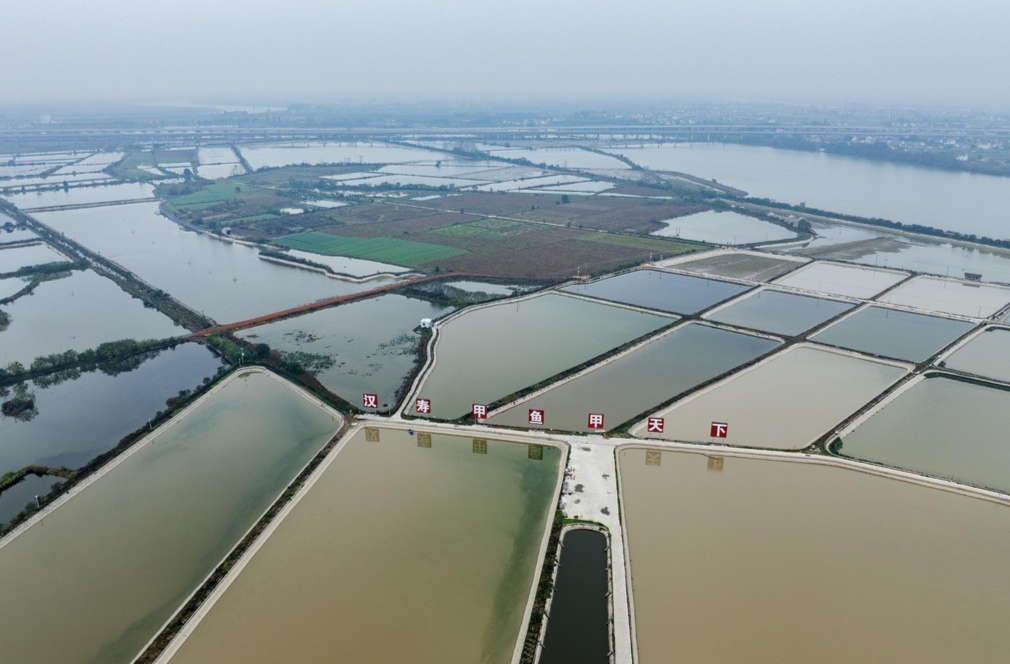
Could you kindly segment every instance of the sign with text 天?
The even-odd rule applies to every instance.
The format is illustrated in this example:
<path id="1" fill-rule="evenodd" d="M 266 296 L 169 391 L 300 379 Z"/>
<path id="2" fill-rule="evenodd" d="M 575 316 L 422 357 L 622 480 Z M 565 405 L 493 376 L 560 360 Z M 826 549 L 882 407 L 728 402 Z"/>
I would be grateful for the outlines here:
<path id="1" fill-rule="evenodd" d="M 657 417 L 649 417 L 647 423 L 647 433 L 663 433 L 665 428 L 665 419 Z"/>

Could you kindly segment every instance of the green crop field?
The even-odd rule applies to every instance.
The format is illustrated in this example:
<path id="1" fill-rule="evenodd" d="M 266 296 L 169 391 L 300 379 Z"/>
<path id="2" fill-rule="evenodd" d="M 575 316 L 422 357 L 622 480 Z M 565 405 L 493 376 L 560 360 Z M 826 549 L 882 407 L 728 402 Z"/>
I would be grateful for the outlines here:
<path id="1" fill-rule="evenodd" d="M 273 243 L 295 249 L 322 254 L 364 259 L 410 267 L 416 267 L 422 264 L 466 254 L 463 250 L 431 244 L 385 237 L 371 238 L 346 237 L 317 232 L 305 232 L 273 239 Z"/>
<path id="2" fill-rule="evenodd" d="M 211 184 L 200 190 L 191 194 L 172 199 L 170 203 L 177 208 L 182 210 L 193 209 L 201 209 L 214 204 L 230 201 L 238 197 L 241 193 L 234 184 Z"/>
<path id="3" fill-rule="evenodd" d="M 621 235 L 606 233 L 589 233 L 578 238 L 580 240 L 652 252 L 666 256 L 670 256 L 695 251 L 707 246 L 700 243 L 693 243 L 655 238 Z"/>
<path id="4" fill-rule="evenodd" d="M 455 237 L 469 237 L 502 238 L 512 237 L 539 230 L 540 226 L 534 224 L 495 218 L 486 218 L 470 222 L 459 223 L 441 227 L 430 231 L 436 234 Z"/>

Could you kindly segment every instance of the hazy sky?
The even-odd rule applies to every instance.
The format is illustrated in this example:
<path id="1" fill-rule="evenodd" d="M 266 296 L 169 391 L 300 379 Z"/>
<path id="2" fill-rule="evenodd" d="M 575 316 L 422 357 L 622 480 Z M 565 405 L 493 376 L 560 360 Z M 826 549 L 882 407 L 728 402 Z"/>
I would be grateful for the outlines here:
<path id="1" fill-rule="evenodd" d="M 287 101 L 447 98 L 476 99 L 672 99 L 676 98 L 920 102 L 1010 105 L 1010 0 L 497 0 L 153 0 L 1 0 L 4 29 L 0 38 L 0 104 L 69 99 L 276 99 Z"/>

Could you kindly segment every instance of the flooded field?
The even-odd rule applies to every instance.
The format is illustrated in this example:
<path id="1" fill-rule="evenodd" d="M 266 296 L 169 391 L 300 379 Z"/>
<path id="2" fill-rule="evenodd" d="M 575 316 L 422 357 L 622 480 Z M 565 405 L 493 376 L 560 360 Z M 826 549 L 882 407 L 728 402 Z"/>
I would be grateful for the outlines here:
<path id="1" fill-rule="evenodd" d="M 1010 206 L 1010 192 L 1005 178 L 896 164 L 822 153 L 726 144 L 699 143 L 610 149 L 647 168 L 683 172 L 748 191 L 752 196 L 766 197 L 793 204 L 804 202 L 811 208 L 908 223 L 917 223 L 941 229 L 997 238 L 1008 238 L 1005 210 Z"/>
<path id="2" fill-rule="evenodd" d="M 708 308 L 717 303 L 731 298 L 749 289 L 749 286 L 650 269 L 646 270 L 636 270 L 590 283 L 565 287 L 563 291 L 594 298 L 658 310 L 683 314 L 692 314 Z"/>
<path id="3" fill-rule="evenodd" d="M 122 438 L 146 425 L 155 414 L 166 409 L 166 399 L 176 397 L 181 390 L 192 391 L 199 387 L 202 381 L 215 375 L 222 365 L 221 361 L 204 346 L 188 342 L 153 355 L 144 354 L 122 364 L 108 364 L 87 372 L 72 372 L 64 377 L 58 374 L 39 381 L 27 381 L 26 386 L 35 399 L 35 408 L 29 420 L 0 416 L 0 475 L 32 465 L 76 469 L 117 445 Z"/>
<path id="4" fill-rule="evenodd" d="M 997 248 L 948 242 L 923 236 L 908 235 L 884 229 L 837 225 L 814 224 L 815 231 L 822 236 L 803 248 L 795 250 L 797 254 L 828 259 L 851 261 L 862 264 L 960 278 L 966 272 L 982 273 L 985 281 L 1010 283 L 1010 251 Z"/>
<path id="5" fill-rule="evenodd" d="M 518 191 L 551 186 L 555 186 L 567 184 L 588 182 L 589 180 L 577 176 L 565 175 L 550 175 L 545 172 L 539 176 L 510 180 L 498 181 L 488 184 L 478 186 L 473 188 L 474 191 L 501 192 Z"/>
<path id="6" fill-rule="evenodd" d="M 861 309 L 829 326 L 812 337 L 812 341 L 872 354 L 916 363 L 924 361 L 972 329 L 973 323 L 873 306 Z"/>
<path id="7" fill-rule="evenodd" d="M 1010 407 L 1010 391 L 933 374 L 921 379 L 886 402 L 883 408 L 841 435 L 841 446 L 832 446 L 836 452 L 843 455 L 1010 493 L 1010 449 L 1006 444 L 1006 413 Z"/>
<path id="8" fill-rule="evenodd" d="M 73 272 L 71 276 L 41 283 L 30 295 L 22 296 L 10 303 L 3 305 L 11 320 L 8 329 L 2 333 L 4 341 L 0 346 L 0 367 L 18 360 L 27 366 L 37 357 L 68 350 L 84 351 L 105 342 L 126 339 L 144 340 L 169 338 L 187 334 L 187 330 L 174 324 L 169 318 L 122 291 L 114 282 L 89 270 Z"/>
<path id="9" fill-rule="evenodd" d="M 0 214 L 0 245 L 38 239 L 38 236 L 32 231 L 26 228 L 5 228 L 2 226 L 13 221 L 4 215 Z"/>
<path id="10" fill-rule="evenodd" d="M 538 664 L 610 664 L 610 652 L 608 603 L 609 593 L 607 537 L 604 533 L 583 529 L 574 529 L 564 534 L 563 543 L 543 648 Z"/>
<path id="11" fill-rule="evenodd" d="M 523 287 L 472 281 L 445 281 L 445 285 L 460 289 L 465 291 L 478 293 L 482 292 L 487 294 L 508 296 L 513 294 L 518 290 L 522 290 Z"/>
<path id="12" fill-rule="evenodd" d="M 223 241 L 185 230 L 158 214 L 158 203 L 143 203 L 131 205 L 42 213 L 37 214 L 39 220 L 129 269 L 143 279 L 219 322 L 243 320 L 320 299 L 369 289 L 385 283 L 382 279 L 355 285 L 301 269 L 274 264 L 260 259 L 256 249 Z"/>
<path id="13" fill-rule="evenodd" d="M 616 158 L 575 147 L 544 147 L 510 148 L 494 145 L 481 145 L 494 156 L 509 159 L 525 159 L 534 164 L 576 169 L 628 169 L 629 165 Z"/>
<path id="14" fill-rule="evenodd" d="M 644 664 L 678 661 L 734 664 L 749 661 L 772 661 L 785 664 L 873 662 L 1003 662 L 1010 649 L 1010 635 L 1003 620 L 1010 612 L 1010 566 L 1004 553 L 1010 546 L 1010 511 L 1004 506 L 921 486 L 828 466 L 625 448 L 618 453 L 639 659 Z M 825 622 L 818 628 L 798 628 L 796 624 L 811 616 L 812 606 Z"/>
<path id="15" fill-rule="evenodd" d="M 971 283 L 933 277 L 919 276 L 879 298 L 881 302 L 924 310 L 976 318 L 990 317 L 1010 302 L 1010 288 L 986 284 Z"/>
<path id="16" fill-rule="evenodd" d="M 416 354 L 421 338 L 414 330 L 422 318 L 439 318 L 455 309 L 397 295 L 386 295 L 380 297 L 311 313 L 243 331 L 239 336 L 253 343 L 267 343 L 272 349 L 286 353 L 309 353 L 318 357 L 321 366 L 313 373 L 326 388 L 352 403 L 359 405 L 363 392 L 378 394 L 381 403 L 393 403 L 396 392 L 416 361 Z"/>
<path id="17" fill-rule="evenodd" d="M 199 165 L 196 170 L 196 175 L 201 178 L 210 179 L 227 178 L 244 174 L 246 169 L 239 163 L 225 163 L 221 164 Z"/>
<path id="18" fill-rule="evenodd" d="M 1003 328 L 989 328 L 973 338 L 944 359 L 943 366 L 952 369 L 1010 383 L 1010 330 Z"/>
<path id="19" fill-rule="evenodd" d="M 489 424 L 526 427 L 528 423 L 528 408 L 543 409 L 550 428 L 575 431 L 588 431 L 588 413 L 599 413 L 605 416 L 605 429 L 612 429 L 701 383 L 758 357 L 779 345 L 776 341 L 727 331 L 696 323 L 689 323 L 613 361 L 500 413 L 489 419 Z"/>
<path id="20" fill-rule="evenodd" d="M 178 606 L 191 593 L 340 425 L 329 414 L 271 377 L 251 374 L 233 381 L 205 403 L 46 516 L 43 521 L 0 546 L 0 592 L 7 600 L 0 605 L 0 637 L 6 656 L 20 664 L 129 663 Z"/>
<path id="21" fill-rule="evenodd" d="M 317 263 L 328 267 L 337 274 L 361 277 L 382 273 L 401 273 L 409 271 L 409 268 L 373 261 L 336 256 L 325 255 L 292 249 L 285 251 L 290 256 Z"/>
<path id="22" fill-rule="evenodd" d="M 154 187 L 148 184 L 136 183 L 127 183 L 103 186 L 85 187 L 78 187 L 65 190 L 61 189 L 13 194 L 5 194 L 4 198 L 23 210 L 30 210 L 37 208 L 80 205 L 150 198 L 154 198 Z"/>
<path id="23" fill-rule="evenodd" d="M 851 303 L 805 296 L 762 288 L 726 306 L 706 315 L 709 320 L 766 332 L 791 336 L 800 334 L 856 306 Z"/>
<path id="24" fill-rule="evenodd" d="M 738 245 L 771 242 L 797 238 L 796 233 L 781 226 L 733 212 L 707 211 L 664 221 L 666 227 L 652 234 L 655 235 L 680 238 L 721 245 Z"/>
<path id="25" fill-rule="evenodd" d="M 808 346 L 794 346 L 705 390 L 699 392 L 656 414 L 665 418 L 665 431 L 661 434 L 646 434 L 644 422 L 632 428 L 632 435 L 688 442 L 717 442 L 741 446 L 775 449 L 803 449 L 909 372 L 907 368 Z M 719 440 L 710 436 L 712 422 L 728 424 L 728 434 Z"/>
<path id="26" fill-rule="evenodd" d="M 776 284 L 825 294 L 865 299 L 873 297 L 908 277 L 907 273 L 818 261 L 793 272 L 777 280 Z"/>
<path id="27" fill-rule="evenodd" d="M 28 246 L 0 248 L 0 274 L 11 273 L 27 267 L 49 263 L 67 261 L 66 257 L 52 249 L 49 245 L 42 243 Z"/>
<path id="28" fill-rule="evenodd" d="M 685 260 L 676 259 L 662 263 L 663 267 L 715 277 L 722 277 L 757 282 L 766 282 L 794 270 L 803 264 L 804 260 L 793 260 L 748 252 L 717 251 L 703 254 L 699 257 Z"/>
<path id="29" fill-rule="evenodd" d="M 673 322 L 673 318 L 599 304 L 557 294 L 548 294 L 520 302 L 507 302 L 470 311 L 448 322 L 440 328 L 435 350 L 437 362 L 421 387 L 418 395 L 432 400 L 432 416 L 448 419 L 470 414 L 473 403 L 488 405 L 517 391 L 589 360 L 612 349 Z"/>
<path id="30" fill-rule="evenodd" d="M 383 429 L 361 430 L 327 461 L 311 485 L 195 627 L 170 660 L 174 664 L 216 663 L 223 661 L 272 664 L 289 658 L 293 642 L 298 644 L 298 658 L 303 661 L 411 662 L 421 664 L 509 663 L 523 624 L 523 615 L 557 489 L 562 453 L 554 448 L 496 441 Z"/>
<path id="31" fill-rule="evenodd" d="M 294 144 L 252 146 L 240 147 L 241 154 L 254 170 L 264 167 L 279 167 L 297 164 L 308 164 L 312 165 L 350 163 L 406 163 L 422 161 L 433 161 L 441 159 L 451 159 L 450 155 L 426 150 L 407 148 L 377 143 L 300 143 Z"/>

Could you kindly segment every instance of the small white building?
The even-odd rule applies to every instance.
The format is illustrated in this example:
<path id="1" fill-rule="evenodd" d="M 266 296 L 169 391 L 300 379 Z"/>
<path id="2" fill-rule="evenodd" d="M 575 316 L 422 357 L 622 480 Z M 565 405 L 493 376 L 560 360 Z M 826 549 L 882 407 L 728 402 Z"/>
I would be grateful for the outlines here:
<path id="1" fill-rule="evenodd" d="M 433 322 L 431 318 L 423 318 L 420 322 L 420 327 L 425 329 L 429 329 L 433 327 Z"/>

